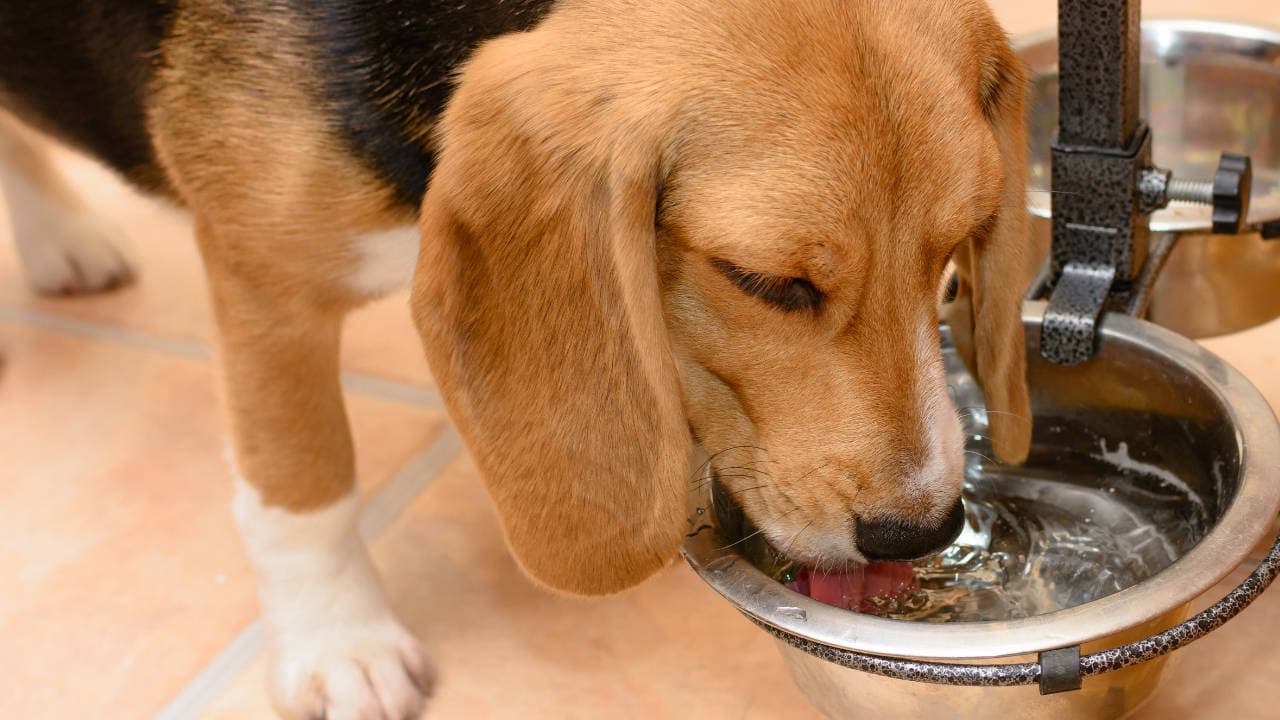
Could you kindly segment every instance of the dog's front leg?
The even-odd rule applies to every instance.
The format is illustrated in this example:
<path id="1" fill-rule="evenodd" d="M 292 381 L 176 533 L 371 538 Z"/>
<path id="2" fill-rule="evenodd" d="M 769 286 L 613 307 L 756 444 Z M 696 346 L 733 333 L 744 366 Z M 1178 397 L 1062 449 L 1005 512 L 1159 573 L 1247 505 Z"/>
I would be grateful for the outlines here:
<path id="1" fill-rule="evenodd" d="M 262 614 L 269 633 L 271 694 L 279 712 L 290 718 L 416 718 L 432 685 L 432 668 L 413 637 L 392 615 L 357 527 L 358 500 L 353 479 L 353 451 L 339 384 L 339 333 L 345 307 L 307 296 L 308 285 L 257 274 L 281 271 L 232 260 L 213 228 L 202 225 L 199 232 L 212 288 L 221 340 L 221 362 L 238 478 L 234 512 L 258 580 Z"/>

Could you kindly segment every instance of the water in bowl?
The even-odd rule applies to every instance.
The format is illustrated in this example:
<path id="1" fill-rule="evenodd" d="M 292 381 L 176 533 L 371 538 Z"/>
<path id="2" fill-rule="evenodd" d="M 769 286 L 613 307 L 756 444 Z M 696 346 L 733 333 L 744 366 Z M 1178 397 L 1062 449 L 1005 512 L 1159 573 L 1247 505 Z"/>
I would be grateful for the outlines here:
<path id="1" fill-rule="evenodd" d="M 971 454 L 965 480 L 966 527 L 956 541 L 941 553 L 913 563 L 914 582 L 901 583 L 903 567 L 877 563 L 854 571 L 863 587 L 885 587 L 875 573 L 895 578 L 895 591 L 880 597 L 856 597 L 846 603 L 813 596 L 845 607 L 897 619 L 936 622 L 1007 620 L 1034 616 L 1087 603 L 1123 590 L 1159 573 L 1188 551 L 1205 534 L 1210 519 L 1203 500 L 1173 473 L 1130 456 L 1128 445 L 1099 440 L 1095 452 L 1061 454 L 1053 465 L 1013 468 L 988 462 L 980 454 Z M 812 573 L 775 556 L 766 548 L 758 565 L 792 587 L 808 594 Z M 832 577 L 822 576 L 829 589 Z"/>
<path id="2" fill-rule="evenodd" d="M 1177 560 L 1203 533 L 1207 518 L 1199 498 L 1175 478 L 1158 478 L 1159 491 L 1133 481 L 1142 471 L 1139 464 L 1128 460 L 1123 443 L 1116 450 L 1099 452 L 1100 467 L 1085 482 L 1045 470 L 972 466 L 965 486 L 967 525 L 958 539 L 942 553 L 913 563 L 919 588 L 883 608 L 888 617 L 939 622 L 995 620 L 1023 618 L 1080 605 L 1115 593 L 1151 577 Z"/>

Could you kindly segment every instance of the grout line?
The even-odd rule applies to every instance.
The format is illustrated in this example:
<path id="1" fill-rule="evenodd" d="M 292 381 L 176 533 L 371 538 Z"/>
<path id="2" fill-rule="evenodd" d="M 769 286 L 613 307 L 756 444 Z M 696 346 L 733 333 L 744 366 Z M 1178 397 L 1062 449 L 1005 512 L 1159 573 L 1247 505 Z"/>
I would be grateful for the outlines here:
<path id="1" fill-rule="evenodd" d="M 432 389 L 361 373 L 342 371 L 341 376 L 342 387 L 345 391 L 373 398 L 436 410 L 444 410 L 444 405 L 438 393 Z"/>
<path id="2" fill-rule="evenodd" d="M 261 619 L 255 619 L 233 639 L 162 709 L 154 716 L 154 720 L 184 720 L 197 717 L 227 689 L 265 648 L 265 631 Z"/>
<path id="3" fill-rule="evenodd" d="M 461 440 L 451 425 L 447 424 L 429 446 L 415 455 L 380 489 L 365 502 L 358 524 L 361 536 L 369 544 L 381 534 L 423 489 L 461 453 Z M 163 708 L 154 716 L 154 720 L 194 720 L 219 698 L 265 649 L 265 630 L 262 620 L 258 617 L 234 638 Z"/>
<path id="4" fill-rule="evenodd" d="M 362 537 L 368 542 L 378 537 L 448 464 L 462 452 L 461 440 L 451 424 L 446 423 L 432 443 L 424 450 L 416 455 L 385 485 L 364 504 L 359 521 L 359 529 Z"/>
<path id="5" fill-rule="evenodd" d="M 76 336 L 188 359 L 207 361 L 211 356 L 209 350 L 201 343 L 164 337 L 50 312 L 25 307 L 0 304 L 0 321 L 26 325 Z"/>
<path id="6" fill-rule="evenodd" d="M 203 343 L 166 337 L 98 322 L 25 307 L 0 304 L 0 321 L 21 324 L 71 335 L 190 360 L 209 361 L 213 354 Z M 361 373 L 344 371 L 340 377 L 345 391 L 378 399 L 437 410 L 443 409 L 443 403 L 435 390 Z"/>

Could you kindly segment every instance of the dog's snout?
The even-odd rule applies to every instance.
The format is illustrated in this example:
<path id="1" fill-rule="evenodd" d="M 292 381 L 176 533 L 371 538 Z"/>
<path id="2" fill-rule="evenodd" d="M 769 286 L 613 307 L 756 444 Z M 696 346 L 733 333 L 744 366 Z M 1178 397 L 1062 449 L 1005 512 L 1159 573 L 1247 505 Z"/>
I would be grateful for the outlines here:
<path id="1" fill-rule="evenodd" d="M 856 543 L 859 550 L 869 561 L 883 561 L 912 560 L 927 556 L 948 546 L 962 531 L 966 519 L 962 502 L 958 499 L 946 516 L 937 525 L 917 524 L 894 519 L 876 520 L 859 519 L 856 523 Z"/>

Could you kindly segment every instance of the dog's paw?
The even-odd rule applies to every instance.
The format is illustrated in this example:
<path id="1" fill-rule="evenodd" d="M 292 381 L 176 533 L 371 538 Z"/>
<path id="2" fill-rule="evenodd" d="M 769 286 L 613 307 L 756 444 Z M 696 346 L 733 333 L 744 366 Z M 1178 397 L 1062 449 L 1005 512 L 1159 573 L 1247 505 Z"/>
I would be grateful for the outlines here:
<path id="1" fill-rule="evenodd" d="M 434 667 L 413 636 L 392 618 L 360 625 L 339 625 L 304 636 L 281 640 L 273 650 L 270 665 L 270 682 L 272 697 L 281 715 L 292 720 L 415 720 L 422 714 L 426 700 L 432 693 L 435 681 Z"/>
<path id="2" fill-rule="evenodd" d="M 124 238 L 118 230 L 89 214 L 71 214 L 45 224 L 38 233 L 24 233 L 18 239 L 19 249 L 28 283 L 34 291 L 42 294 L 63 295 L 97 292 L 112 289 L 130 281 L 134 275 L 129 263 L 121 249 Z"/>

